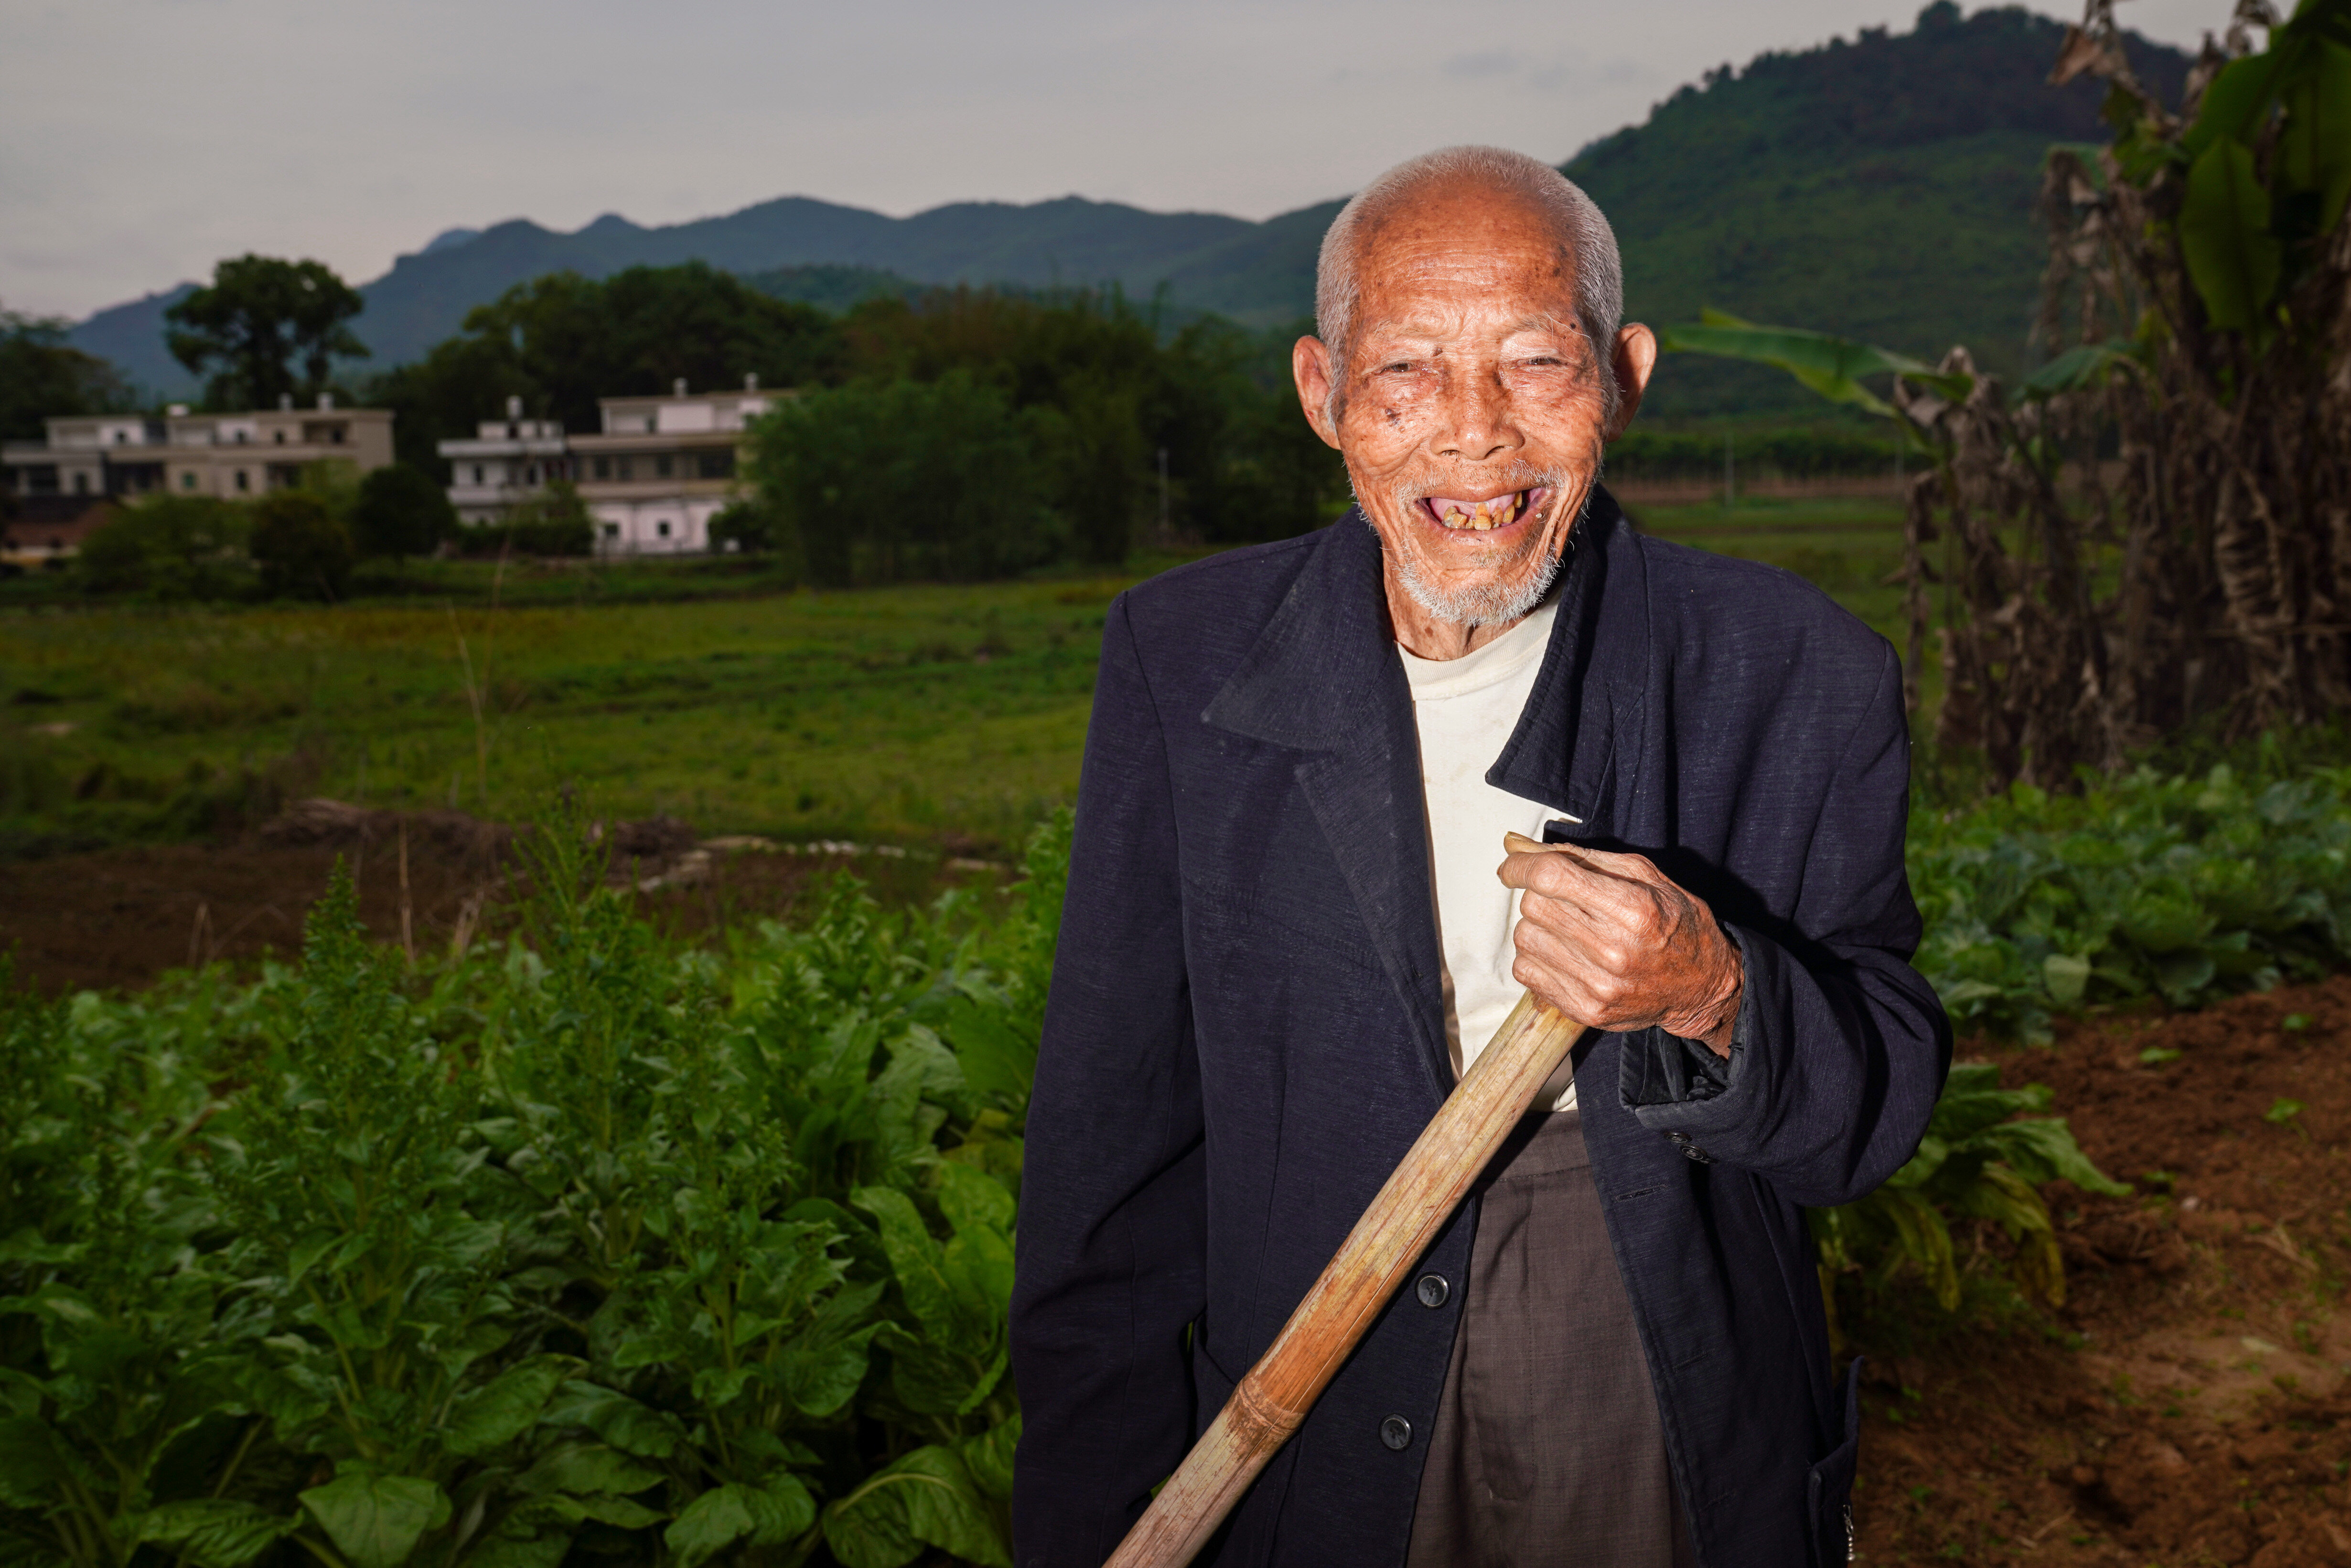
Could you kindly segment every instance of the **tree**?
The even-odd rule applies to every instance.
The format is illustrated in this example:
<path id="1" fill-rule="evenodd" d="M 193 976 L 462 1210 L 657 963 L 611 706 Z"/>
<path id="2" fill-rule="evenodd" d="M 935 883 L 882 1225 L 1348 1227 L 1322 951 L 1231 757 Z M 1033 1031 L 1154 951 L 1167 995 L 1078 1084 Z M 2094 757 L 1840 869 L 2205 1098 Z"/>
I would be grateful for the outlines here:
<path id="1" fill-rule="evenodd" d="M 174 357 L 196 376 L 210 375 L 207 397 L 215 407 L 267 408 L 287 395 L 306 400 L 326 389 L 335 358 L 365 358 L 370 352 L 346 324 L 364 308 L 364 300 L 329 268 L 313 259 L 296 262 L 249 254 L 218 263 L 212 286 L 196 290 L 166 310 L 168 345 Z"/>
<path id="2" fill-rule="evenodd" d="M 396 561 L 430 553 L 443 539 L 454 534 L 460 524 L 445 492 L 428 474 L 404 462 L 395 462 L 370 472 L 361 480 L 351 518 L 354 548 L 360 558 L 387 557 Z"/>
<path id="3" fill-rule="evenodd" d="M 44 419 L 51 416 L 131 411 L 136 406 L 134 393 L 113 363 L 69 346 L 66 337 L 70 325 L 62 319 L 37 317 L 0 309 L 0 440 L 38 440 L 45 434 Z"/>
<path id="4" fill-rule="evenodd" d="M 927 383 L 903 379 L 812 394 L 784 402 L 760 421 L 751 439 L 760 499 L 797 530 L 809 572 L 820 582 L 888 581 L 924 576 L 976 578 L 1004 575 L 1050 558 L 1059 542 L 1036 450 L 1032 422 L 1015 411 L 1003 391 L 957 369 Z"/>
<path id="5" fill-rule="evenodd" d="M 275 597 L 317 597 L 330 601 L 341 597 L 347 587 L 353 556 L 350 535 L 318 496 L 298 490 L 276 491 L 253 505 L 249 551 L 259 571 L 264 590 Z"/>
<path id="6" fill-rule="evenodd" d="M 396 412 L 395 436 L 402 460 L 425 467 L 438 441 L 472 434 L 479 420 L 496 418 L 507 396 L 520 396 L 533 418 L 555 418 L 574 432 L 599 429 L 599 398 L 666 394 L 681 378 L 696 391 L 739 387 L 747 372 L 772 389 L 830 383 L 840 379 L 843 353 L 838 327 L 819 309 L 767 296 L 703 262 L 664 267 L 632 267 L 601 281 L 560 272 L 523 283 L 466 316 L 463 333 L 438 345 L 423 359 L 379 377 L 368 396 Z"/>

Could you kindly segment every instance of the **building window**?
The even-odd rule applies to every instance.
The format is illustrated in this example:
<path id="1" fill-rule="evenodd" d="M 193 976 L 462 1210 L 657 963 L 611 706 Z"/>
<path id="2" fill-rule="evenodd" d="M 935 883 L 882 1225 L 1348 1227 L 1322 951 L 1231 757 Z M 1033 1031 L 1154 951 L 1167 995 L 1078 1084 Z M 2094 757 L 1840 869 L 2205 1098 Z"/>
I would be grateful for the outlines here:
<path id="1" fill-rule="evenodd" d="M 89 475 L 85 472 L 76 472 L 73 479 L 74 494 L 85 495 L 89 493 Z"/>
<path id="2" fill-rule="evenodd" d="M 620 526 L 617 523 L 608 522 L 602 524 L 602 536 L 610 541 L 619 538 L 621 531 Z"/>
<path id="3" fill-rule="evenodd" d="M 657 478 L 667 479 L 673 477 L 674 468 L 673 458 L 666 453 L 655 457 L 655 471 Z"/>
<path id="4" fill-rule="evenodd" d="M 185 491 L 194 491 L 197 486 L 197 475 L 193 472 L 183 472 L 182 478 L 182 488 Z"/>
<path id="5" fill-rule="evenodd" d="M 698 477 L 705 479 L 725 479 L 732 476 L 735 469 L 735 453 L 731 451 L 700 453 L 697 459 Z"/>
<path id="6" fill-rule="evenodd" d="M 671 536 L 671 524 L 665 520 L 658 523 L 656 526 L 657 536 L 665 539 Z"/>
<path id="7" fill-rule="evenodd" d="M 632 458 L 624 456 L 618 459 L 618 478 L 624 482 L 633 480 L 633 462 Z"/>
<path id="8" fill-rule="evenodd" d="M 235 431 L 234 439 L 235 444 L 246 444 L 250 437 L 250 432 L 241 429 Z"/>
<path id="9" fill-rule="evenodd" d="M 593 460 L 593 472 L 594 478 L 601 481 L 609 479 L 611 475 L 611 461 L 604 457 L 598 457 Z"/>
<path id="10" fill-rule="evenodd" d="M 276 444 L 285 444 L 286 439 L 286 431 L 281 429 L 273 432 Z"/>
<path id="11" fill-rule="evenodd" d="M 250 490 L 247 471 L 238 470 L 234 472 L 234 485 L 236 491 L 242 493 Z"/>
<path id="12" fill-rule="evenodd" d="M 525 484 L 535 485 L 538 483 L 538 469 L 536 463 L 528 465 L 525 474 Z"/>

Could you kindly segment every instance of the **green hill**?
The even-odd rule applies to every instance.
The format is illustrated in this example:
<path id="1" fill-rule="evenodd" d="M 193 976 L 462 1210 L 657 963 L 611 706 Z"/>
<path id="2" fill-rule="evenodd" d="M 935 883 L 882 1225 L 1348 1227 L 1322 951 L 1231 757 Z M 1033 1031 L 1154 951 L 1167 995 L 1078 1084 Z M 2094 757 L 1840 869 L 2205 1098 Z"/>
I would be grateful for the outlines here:
<path id="1" fill-rule="evenodd" d="M 1646 122 L 1587 146 L 1563 167 L 1612 217 L 1624 253 L 1629 315 L 1655 322 L 1691 320 L 1707 305 L 1769 322 L 1834 330 L 1932 358 L 1962 341 L 1990 368 L 2011 372 L 2030 361 L 2028 335 L 2046 250 L 2032 213 L 2043 157 L 2053 142 L 2101 140 L 2101 85 L 2084 78 L 2060 89 L 2044 85 L 2064 31 L 2059 23 L 2011 7 L 1961 18 L 1949 1 L 1926 8 L 1914 33 L 1894 36 L 1879 28 L 1809 51 L 1761 55 L 1734 76 L 1726 67 L 1656 107 Z M 1653 410 L 1667 415 L 1819 406 L 1774 371 L 1674 358 L 1662 370 Z M 2133 68 L 2168 101 L 2178 101 L 2189 60 L 2180 52 L 2132 38 Z"/>
<path id="2" fill-rule="evenodd" d="M 1564 166 L 1611 214 L 1625 253 L 1630 310 L 1651 322 L 1688 320 L 1708 305 L 1765 320 L 1845 332 L 1929 357 L 1962 340 L 1996 369 L 2022 366 L 2043 251 L 2031 214 L 2042 157 L 2052 142 L 2098 139 L 2098 84 L 2044 85 L 2063 29 L 2056 22 L 2011 7 L 1963 17 L 1950 0 L 1938 0 L 1907 35 L 1865 28 L 1858 38 L 1719 68 L 1657 106 L 1647 120 L 1589 145 Z M 567 268 L 598 278 L 629 266 L 698 260 L 752 277 L 772 292 L 839 308 L 865 293 L 925 284 L 1001 282 L 1032 288 L 1116 283 L 1138 297 L 1165 286 L 1176 306 L 1221 312 L 1252 327 L 1287 323 L 1310 312 L 1316 249 L 1337 200 L 1256 223 L 1213 213 L 1158 213 L 1073 197 L 1027 205 L 962 202 L 902 218 L 791 196 L 697 223 L 647 228 L 610 214 L 569 234 L 517 219 L 477 234 L 454 230 L 360 289 L 368 308 L 356 325 L 378 368 L 412 359 L 458 328 L 466 310 L 535 275 Z M 1664 370 L 1654 407 L 1667 415 L 1803 407 L 1803 394 L 1761 369 L 1675 360 Z M 162 348 L 162 294 L 94 316 L 73 338 L 159 390 L 188 382 Z M 2189 59 L 2176 50 L 2133 40 L 2134 66 L 2166 99 L 2177 101 Z"/>

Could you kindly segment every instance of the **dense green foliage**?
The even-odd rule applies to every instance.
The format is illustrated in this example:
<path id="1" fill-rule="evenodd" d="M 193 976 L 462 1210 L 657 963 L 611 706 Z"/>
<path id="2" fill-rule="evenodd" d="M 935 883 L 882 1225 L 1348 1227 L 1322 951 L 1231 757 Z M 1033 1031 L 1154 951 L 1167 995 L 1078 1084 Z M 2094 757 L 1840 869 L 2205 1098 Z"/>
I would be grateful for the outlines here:
<path id="1" fill-rule="evenodd" d="M 219 410 L 273 408 L 285 396 L 305 400 L 328 389 L 335 360 L 367 357 L 370 351 L 348 325 L 365 306 L 360 296 L 330 269 L 313 259 L 296 262 L 248 254 L 219 262 L 213 281 L 167 306 L 163 314 L 171 353 L 191 374 L 207 379 L 207 401 Z"/>
<path id="2" fill-rule="evenodd" d="M 1168 524 L 1219 542 L 1286 536 L 1317 525 L 1343 493 L 1343 469 L 1304 423 L 1287 378 L 1286 337 L 1248 334 L 1209 319 L 1170 334 L 1118 294 L 1045 296 L 957 290 L 866 301 L 841 322 L 850 384 L 780 405 L 753 444 L 763 517 L 729 520 L 771 544 L 778 528 L 791 536 L 807 568 L 820 583 L 1001 575 L 1060 557 L 1110 566 L 1124 561 L 1164 497 Z"/>
<path id="3" fill-rule="evenodd" d="M 301 490 L 290 489 L 271 493 L 252 504 L 247 548 L 264 592 L 273 597 L 304 597 L 333 602 L 344 596 L 355 557 L 350 531 L 320 496 Z"/>
<path id="4" fill-rule="evenodd" d="M 1003 1374 L 1019 1136 L 1066 853 L 1066 822 L 1040 835 L 1009 915 L 984 921 L 967 895 L 922 914 L 891 918 L 843 885 L 804 930 L 746 933 L 724 960 L 663 950 L 562 834 L 538 836 L 528 942 L 455 955 L 415 976 L 364 940 L 344 883 L 312 912 L 304 964 L 240 990 L 210 976 L 139 1001 L 0 1008 L 0 1541 L 78 1568 L 176 1560 L 213 1568 L 308 1556 L 339 1568 L 468 1563 L 551 1568 L 575 1545 L 603 1559 L 694 1565 L 717 1555 L 889 1568 L 930 1548 L 1008 1568 L 1006 1500 L 1018 1413 Z"/>
<path id="5" fill-rule="evenodd" d="M 827 587 L 910 578 L 968 579 L 1005 576 L 1051 558 L 1061 540 L 1046 504 L 1047 475 L 1034 454 L 1035 421 L 1015 411 L 1005 391 L 957 369 L 930 382 L 902 379 L 813 393 L 783 403 L 762 423 L 753 446 L 762 500 L 794 531 L 800 558 L 813 580 Z"/>
<path id="6" fill-rule="evenodd" d="M 2052 143 L 2103 140 L 2098 84 L 2046 85 L 2064 36 L 2059 23 L 2015 7 L 1980 9 L 1962 21 L 1955 5 L 1932 5 L 1907 36 L 1872 27 L 1810 51 L 1765 53 L 1735 72 L 1728 64 L 1660 103 L 1646 123 L 1593 142 L 1564 166 L 1609 215 L 1623 249 L 1628 318 L 1658 324 L 1692 320 L 1708 306 L 1765 320 L 1796 321 L 1934 358 L 1963 341 L 1987 368 L 2011 374 L 2031 363 L 2027 341 L 2046 244 L 2032 212 L 2043 159 Z M 1670 358 L 1661 367 L 1650 406 L 1661 414 L 1802 407 L 1803 394 L 1762 370 Z M 2176 50 L 2131 39 L 2131 64 L 2167 103 L 2179 103 L 2189 59 Z"/>
<path id="7" fill-rule="evenodd" d="M 2053 1012 L 2147 998 L 2191 1008 L 2232 992 L 2322 973 L 2351 957 L 2351 768 L 2243 774 L 2220 763 L 2204 776 L 2164 775 L 2147 769 L 2060 796 L 2024 784 L 1963 812 L 1914 814 L 1910 841 L 1914 888 L 1928 924 L 1917 967 L 1934 982 L 1960 1029 L 2044 1039 Z"/>
<path id="8" fill-rule="evenodd" d="M 395 561 L 431 553 L 443 540 L 455 535 L 460 524 L 444 489 L 425 472 L 407 463 L 394 462 L 369 472 L 361 478 L 349 522 L 355 550 L 361 558 L 386 558 Z"/>
<path id="9" fill-rule="evenodd" d="M 246 551 L 250 534 L 249 508 L 214 497 L 166 493 L 118 510 L 111 520 L 87 538 L 75 559 L 76 575 L 91 593 L 134 594 L 160 601 L 225 598 L 248 587 L 251 579 Z"/>
<path id="10" fill-rule="evenodd" d="M 2113 151 L 2126 180 L 2152 186 L 2161 171 L 2185 177 L 2175 224 L 2187 268 L 2211 327 L 2243 333 L 2257 352 L 2282 332 L 2291 333 L 2295 289 L 2316 270 L 2351 199 L 2351 6 L 2339 0 L 2301 0 L 2284 24 L 2273 29 L 2265 50 L 2230 61 L 2204 91 L 2194 123 L 2179 137 L 2131 113 L 2119 94 L 2108 111 L 2121 127 Z"/>
<path id="11" fill-rule="evenodd" d="M 69 326 L 65 320 L 36 317 L 0 309 L 0 441 L 39 441 L 46 437 L 45 418 L 129 410 L 135 406 L 135 397 L 117 367 L 67 342 Z"/>

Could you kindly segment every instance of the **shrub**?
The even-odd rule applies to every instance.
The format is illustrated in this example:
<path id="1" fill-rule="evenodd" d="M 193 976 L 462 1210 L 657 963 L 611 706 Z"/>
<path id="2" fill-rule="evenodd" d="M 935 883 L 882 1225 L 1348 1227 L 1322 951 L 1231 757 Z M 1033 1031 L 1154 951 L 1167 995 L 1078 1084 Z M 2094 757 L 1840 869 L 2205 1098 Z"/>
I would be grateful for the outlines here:
<path id="1" fill-rule="evenodd" d="M 895 1566 L 928 1551 L 1008 1568 L 1009 1463 L 1019 1424 L 1003 1346 L 1024 1101 L 1067 826 L 1042 834 L 1009 918 L 982 920 L 976 894 L 892 915 L 844 880 L 824 890 L 807 929 L 741 936 L 726 960 L 667 950 L 598 877 L 601 866 L 574 834 L 535 834 L 526 943 L 486 945 L 416 973 L 364 938 L 347 878 L 312 913 L 302 965 L 238 988 L 214 971 L 134 1000 L 43 1005 L 0 981 L 0 1356 L 11 1390 L 0 1427 L 0 1549 L 90 1568 L 117 1568 L 143 1549 L 208 1568 L 323 1561 L 366 1568 L 420 1563 L 549 1568 L 575 1548 L 617 1563 L 698 1564 L 717 1555 Z"/>
<path id="2" fill-rule="evenodd" d="M 350 534 L 318 496 L 303 491 L 276 492 L 253 504 L 249 549 L 265 591 L 274 597 L 312 597 L 332 601 L 343 596 L 354 559 Z"/>
<path id="3" fill-rule="evenodd" d="M 210 496 L 162 494 L 118 509 L 111 519 L 83 541 L 73 567 L 86 589 L 97 594 L 137 594 L 165 601 L 221 598 L 244 591 L 252 581 L 246 556 L 250 520 L 243 507 Z"/>
<path id="4" fill-rule="evenodd" d="M 2312 979 L 2351 957 L 2351 768 L 2315 768 L 2266 779 L 2220 763 L 2199 777 L 2140 771 L 2060 797 L 2024 784 L 1963 811 L 1913 813 L 1909 867 L 1928 931 L 1917 961 L 1960 1028 L 2045 1042 L 2053 1013 L 2150 997 L 2183 1009 L 2292 976 Z"/>
<path id="5" fill-rule="evenodd" d="M 386 557 L 398 561 L 409 556 L 428 555 L 460 525 L 445 491 L 424 472 L 408 464 L 395 462 L 370 472 L 360 482 L 351 518 L 355 547 L 361 558 Z"/>

